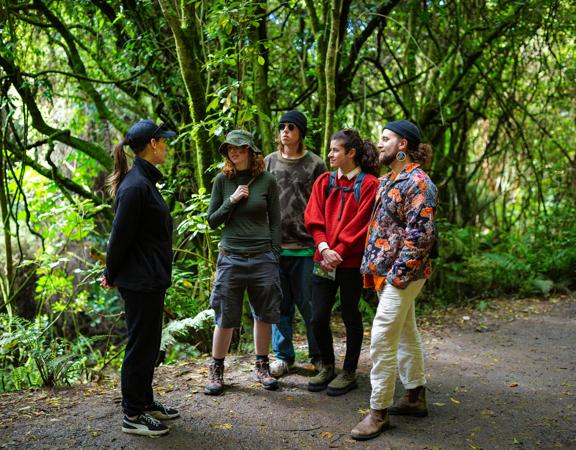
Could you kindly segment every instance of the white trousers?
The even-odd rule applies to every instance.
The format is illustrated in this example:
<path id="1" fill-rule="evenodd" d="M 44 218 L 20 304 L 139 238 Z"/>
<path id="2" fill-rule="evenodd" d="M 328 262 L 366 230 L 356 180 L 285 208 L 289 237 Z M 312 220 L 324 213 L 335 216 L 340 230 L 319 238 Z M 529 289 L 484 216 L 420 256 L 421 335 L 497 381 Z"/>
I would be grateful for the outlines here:
<path id="1" fill-rule="evenodd" d="M 399 372 L 400 379 L 406 389 L 411 389 L 425 385 L 424 363 L 421 339 L 417 328 L 415 316 L 415 300 L 422 289 L 426 280 L 422 279 L 410 283 L 405 289 L 400 289 L 388 284 L 378 293 L 379 303 L 373 323 L 370 348 L 372 361 L 371 380 L 372 390 L 370 404 L 372 409 L 386 409 L 393 404 L 396 377 L 396 372 Z"/>

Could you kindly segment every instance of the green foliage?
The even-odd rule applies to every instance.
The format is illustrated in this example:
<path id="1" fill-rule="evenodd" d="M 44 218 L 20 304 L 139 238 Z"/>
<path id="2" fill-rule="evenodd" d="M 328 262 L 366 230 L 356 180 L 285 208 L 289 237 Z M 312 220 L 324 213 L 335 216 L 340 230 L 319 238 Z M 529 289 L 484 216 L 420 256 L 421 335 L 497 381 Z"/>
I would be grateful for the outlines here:
<path id="1" fill-rule="evenodd" d="M 164 327 L 162 349 L 175 342 L 175 335 L 182 342 L 186 342 L 204 352 L 209 351 L 213 321 L 209 320 L 214 315 L 209 310 L 208 302 L 211 291 L 216 259 L 217 245 L 219 238 L 219 231 L 211 229 L 207 221 L 207 214 L 210 198 L 202 187 L 197 194 L 193 194 L 190 199 L 176 214 L 180 220 L 177 229 L 178 236 L 175 253 L 175 265 L 173 271 L 173 283 L 167 292 L 166 301 L 166 307 L 172 320 Z"/>
<path id="2" fill-rule="evenodd" d="M 7 22 L 0 29 L 0 161 L 4 239 L 0 240 L 0 259 L 11 252 L 15 274 L 11 279 L 0 263 L 1 309 L 13 322 L 1 331 L 17 336 L 2 341 L 2 373 L 9 389 L 65 381 L 80 368 L 106 368 L 120 363 L 121 301 L 117 292 L 107 293 L 97 287 L 111 215 L 103 181 L 111 161 L 111 150 L 134 120 L 148 116 L 180 130 L 166 173 L 165 193 L 177 225 L 173 284 L 166 297 L 167 332 L 173 345 L 170 360 L 193 346 L 206 352 L 210 321 L 197 328 L 185 325 L 208 309 L 220 231 L 210 229 L 205 218 L 210 195 L 206 189 L 220 159 L 215 142 L 234 126 L 258 131 L 257 138 L 272 149 L 274 119 L 282 112 L 297 107 L 310 119 L 306 145 L 322 154 L 326 123 L 359 128 L 363 136 L 376 139 L 383 121 L 408 117 L 418 123 L 435 150 L 431 176 L 440 189 L 441 252 L 423 301 L 427 307 L 471 300 L 486 309 L 490 297 L 505 295 L 543 295 L 574 288 L 576 258 L 573 127 L 574 122 L 573 81 L 576 72 L 573 31 L 576 14 L 574 2 L 546 0 L 515 2 L 352 2 L 338 15 L 342 25 L 336 30 L 319 2 L 280 2 L 222 1 L 164 2 L 161 10 L 155 2 L 64 2 L 4 2 L 0 9 Z M 250 350 L 251 323 L 246 310 L 242 332 L 234 336 L 236 348 Z M 337 31 L 336 66 L 327 72 L 328 31 Z M 364 298 L 359 305 L 367 322 L 374 316 L 373 302 Z M 42 329 L 35 354 L 26 342 Z M 63 355 L 86 355 L 77 367 Z M 185 39 L 179 41 L 173 30 L 185 30 Z M 32 319 L 18 324 L 19 314 Z M 334 89 L 326 91 L 327 78 Z"/>
<path id="3" fill-rule="evenodd" d="M 576 277 L 576 230 L 572 225 L 576 217 L 576 209 L 564 205 L 559 206 L 542 219 L 536 219 L 522 229 L 516 229 L 510 232 L 481 230 L 472 227 L 460 228 L 443 224 L 441 228 L 441 258 L 435 261 L 433 277 L 426 292 L 427 302 L 446 304 L 465 300 L 482 299 L 504 295 L 548 295 L 552 292 L 574 289 Z"/>
<path id="4" fill-rule="evenodd" d="M 0 315 L 0 358 L 2 362 L 0 369 L 0 392 L 37 386 L 55 386 L 69 383 L 78 378 L 85 365 L 86 358 L 76 353 L 72 352 L 70 344 L 58 339 L 50 339 L 46 337 L 47 322 L 37 319 L 34 323 L 21 318 Z"/>
<path id="5" fill-rule="evenodd" d="M 185 336 L 189 336 L 189 330 L 192 329 L 195 333 L 194 343 L 193 346 L 205 349 L 209 348 L 211 344 L 212 332 L 214 324 L 214 310 L 203 310 L 194 317 L 171 321 L 164 328 L 162 332 L 161 350 L 166 350 L 167 347 L 176 343 L 175 335 Z"/>

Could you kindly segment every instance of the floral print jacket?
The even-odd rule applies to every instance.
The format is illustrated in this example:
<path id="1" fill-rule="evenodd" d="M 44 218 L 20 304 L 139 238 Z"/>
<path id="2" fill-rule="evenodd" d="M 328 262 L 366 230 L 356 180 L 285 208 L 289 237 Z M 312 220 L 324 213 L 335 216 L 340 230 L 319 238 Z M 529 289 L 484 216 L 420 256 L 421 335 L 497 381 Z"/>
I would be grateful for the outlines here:
<path id="1" fill-rule="evenodd" d="M 435 218 L 438 195 L 436 187 L 426 173 L 414 162 L 407 166 L 394 178 L 392 172 L 382 177 L 377 193 L 376 202 L 369 225 L 366 246 L 360 271 L 364 274 L 385 277 L 387 283 L 403 290 L 411 281 L 431 277 L 430 252 L 436 238 L 434 218 Z M 401 226 L 391 217 L 390 213 L 396 216 L 405 226 Z"/>

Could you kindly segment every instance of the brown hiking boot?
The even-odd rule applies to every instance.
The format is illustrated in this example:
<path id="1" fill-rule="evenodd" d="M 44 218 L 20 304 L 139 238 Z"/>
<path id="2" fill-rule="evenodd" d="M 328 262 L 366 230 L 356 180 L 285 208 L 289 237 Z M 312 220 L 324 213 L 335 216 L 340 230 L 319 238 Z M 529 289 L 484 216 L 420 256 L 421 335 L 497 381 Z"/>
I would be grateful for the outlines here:
<path id="1" fill-rule="evenodd" d="M 417 417 L 426 417 L 428 413 L 426 398 L 425 393 L 426 388 L 424 386 L 420 386 L 414 389 L 410 389 L 389 408 L 389 414 L 394 415 L 403 415 Z"/>
<path id="2" fill-rule="evenodd" d="M 381 434 L 384 431 L 390 428 L 389 418 L 387 409 L 380 410 L 370 409 L 369 414 L 359 423 L 356 426 L 351 432 L 351 437 L 356 440 L 366 440 L 374 438 Z"/>
<path id="3" fill-rule="evenodd" d="M 264 388 L 268 390 L 274 390 L 278 389 L 278 382 L 275 378 L 271 376 L 269 368 L 269 360 L 256 360 L 254 372 L 254 379 L 260 383 L 261 383 Z"/>
<path id="4" fill-rule="evenodd" d="M 209 369 L 208 382 L 205 388 L 204 393 L 207 395 L 219 395 L 223 393 L 223 385 L 224 363 L 220 364 L 215 362 L 211 362 Z"/>

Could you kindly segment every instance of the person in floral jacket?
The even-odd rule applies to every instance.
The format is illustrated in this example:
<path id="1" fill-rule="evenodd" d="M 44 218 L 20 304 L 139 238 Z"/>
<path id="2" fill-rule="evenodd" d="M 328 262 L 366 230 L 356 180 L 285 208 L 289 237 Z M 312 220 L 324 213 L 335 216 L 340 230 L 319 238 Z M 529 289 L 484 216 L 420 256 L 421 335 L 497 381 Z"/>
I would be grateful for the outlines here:
<path id="1" fill-rule="evenodd" d="M 421 133 L 417 126 L 405 119 L 387 123 L 378 144 L 380 162 L 392 170 L 380 180 L 375 206 L 370 220 L 365 251 L 360 270 L 364 277 L 364 287 L 377 290 L 379 303 L 372 327 L 371 344 L 371 357 L 373 364 L 371 375 L 372 392 L 370 403 L 370 413 L 350 432 L 353 438 L 359 440 L 372 439 L 389 427 L 389 414 L 423 417 L 428 414 L 425 395 L 425 379 L 422 346 L 415 318 L 415 300 L 426 280 L 431 274 L 431 257 L 437 237 L 434 221 L 437 203 L 437 188 L 422 168 L 431 159 L 432 150 L 429 145 L 421 143 Z M 407 393 L 393 404 L 397 369 Z"/>

